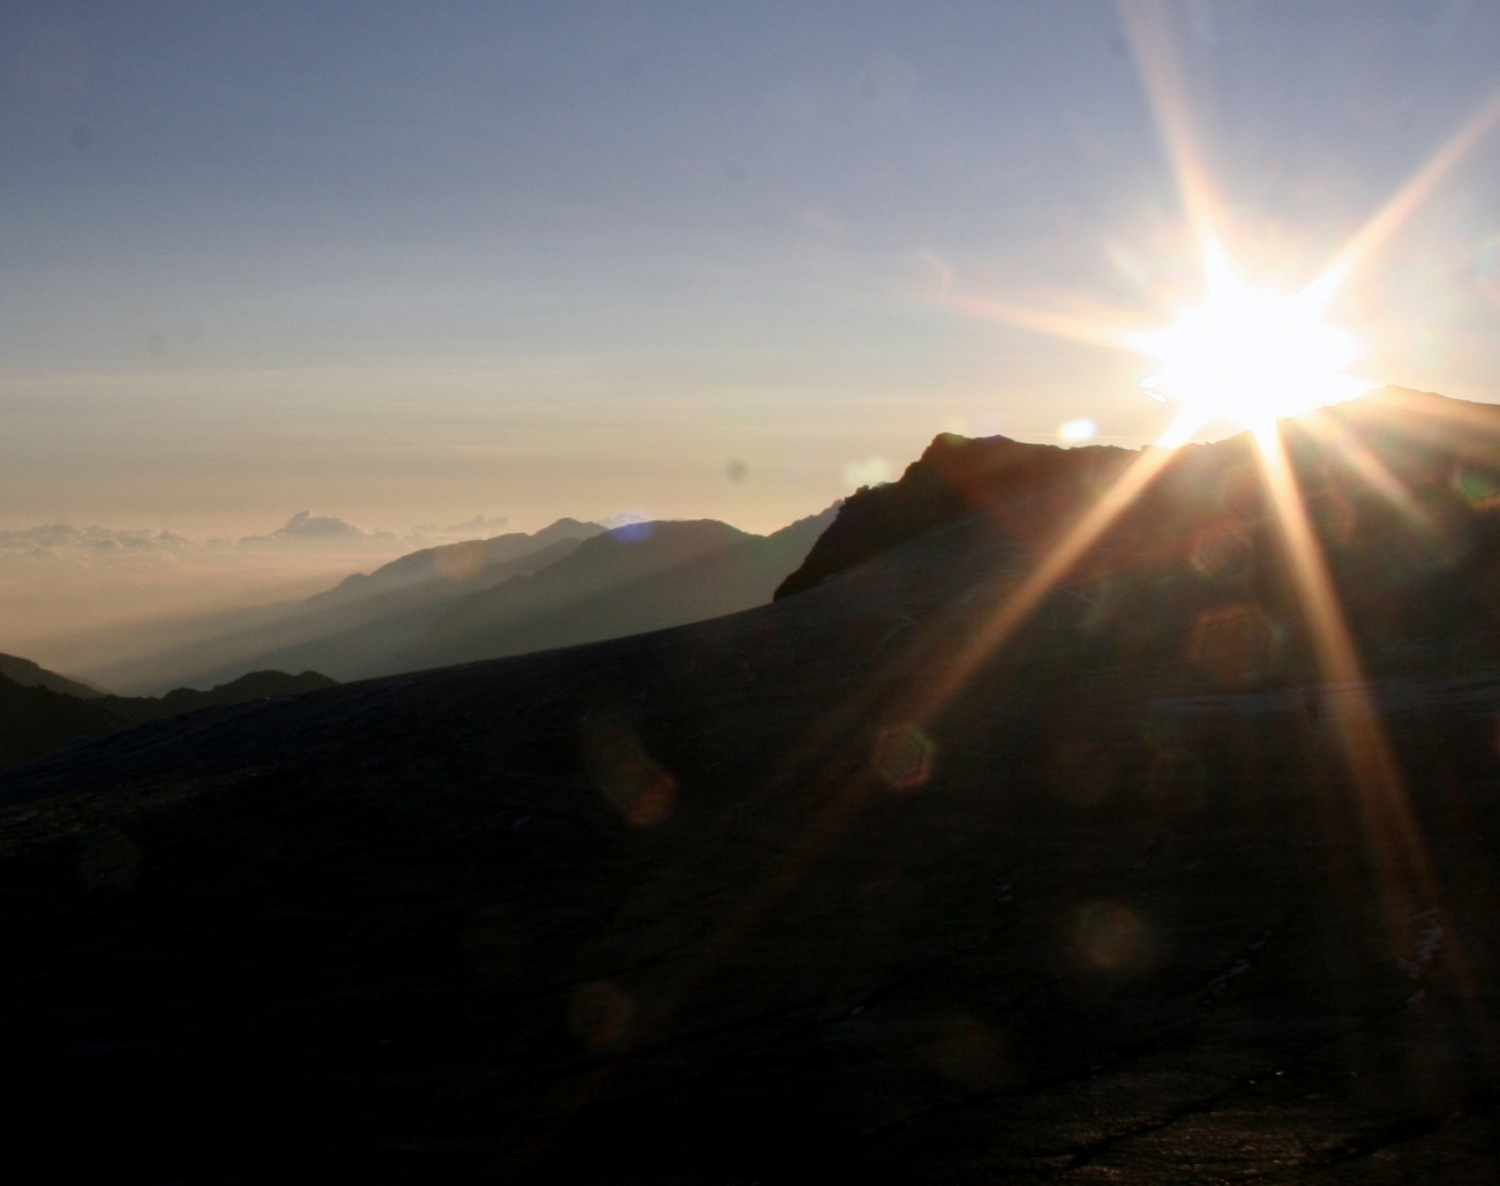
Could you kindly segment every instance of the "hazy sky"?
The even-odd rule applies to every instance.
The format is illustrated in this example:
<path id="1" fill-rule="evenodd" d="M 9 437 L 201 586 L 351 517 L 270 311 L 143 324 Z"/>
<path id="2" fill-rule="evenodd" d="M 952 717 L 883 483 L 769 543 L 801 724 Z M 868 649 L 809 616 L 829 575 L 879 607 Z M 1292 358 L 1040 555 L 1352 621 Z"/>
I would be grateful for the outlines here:
<path id="1" fill-rule="evenodd" d="M 1091 416 L 1104 439 L 1137 444 L 1161 425 L 1162 411 L 1136 391 L 1140 360 L 964 318 L 933 298 L 942 285 L 1009 300 L 1106 305 L 1161 319 L 1193 275 L 1170 173 L 1115 6 L 1102 0 L 639 2 L 15 2 L 0 13 L 0 528 L 61 521 L 227 535 L 270 530 L 304 507 L 384 530 L 498 514 L 525 528 L 561 515 L 718 516 L 763 531 L 828 504 L 853 479 L 901 469 L 943 428 L 1051 439 L 1060 421 Z M 1500 6 L 1461 0 L 1205 0 L 1171 6 L 1214 166 L 1232 202 L 1245 268 L 1267 280 L 1300 282 L 1500 84 Z M 1500 400 L 1500 134 L 1455 172 L 1331 311 L 1369 343 L 1368 377 Z"/>

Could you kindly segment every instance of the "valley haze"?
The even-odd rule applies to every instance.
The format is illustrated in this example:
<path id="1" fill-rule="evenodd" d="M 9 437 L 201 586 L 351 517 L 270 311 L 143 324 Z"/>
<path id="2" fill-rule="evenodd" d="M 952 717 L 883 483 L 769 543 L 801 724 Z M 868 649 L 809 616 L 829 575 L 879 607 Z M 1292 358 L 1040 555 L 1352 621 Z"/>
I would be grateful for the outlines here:
<path id="1" fill-rule="evenodd" d="M 612 528 L 565 518 L 531 534 L 517 532 L 418 550 L 366 574 L 354 574 L 308 598 L 161 624 L 145 640 L 154 645 L 111 662 L 96 660 L 80 669 L 108 686 L 156 693 L 181 684 L 206 687 L 260 669 L 313 670 L 345 680 L 585 642 L 693 621 L 762 604 L 797 566 L 834 513 L 832 508 L 762 538 L 716 521 L 642 521 Z"/>

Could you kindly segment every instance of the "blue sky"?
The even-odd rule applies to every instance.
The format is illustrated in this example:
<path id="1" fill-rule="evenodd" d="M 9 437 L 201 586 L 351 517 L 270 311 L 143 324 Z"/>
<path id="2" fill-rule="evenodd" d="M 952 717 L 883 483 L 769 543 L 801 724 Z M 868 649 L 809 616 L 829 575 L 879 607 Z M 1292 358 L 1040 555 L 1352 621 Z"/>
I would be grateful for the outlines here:
<path id="1" fill-rule="evenodd" d="M 1168 166 L 1115 6 L 1102 0 L 809 3 L 64 3 L 0 8 L 0 527 L 66 520 L 228 535 L 268 530 L 304 507 L 382 529 L 496 514 L 530 527 L 560 515 L 711 515 L 763 530 L 818 509 L 846 490 L 846 476 L 898 471 L 944 428 L 1051 440 L 1060 421 L 1090 416 L 1104 439 L 1138 444 L 1159 429 L 1163 412 L 1137 392 L 1141 360 L 965 318 L 931 298 L 941 283 L 1002 299 L 1107 305 L 1160 321 L 1191 286 L 1192 262 Z M 1265 282 L 1299 283 L 1500 83 L 1500 9 L 1478 3 L 1204 1 L 1169 5 L 1209 153 L 1229 199 L 1242 263 Z M 1369 376 L 1480 399 L 1500 399 L 1500 135 L 1483 143 L 1350 286 L 1332 312 L 1367 342 Z"/>

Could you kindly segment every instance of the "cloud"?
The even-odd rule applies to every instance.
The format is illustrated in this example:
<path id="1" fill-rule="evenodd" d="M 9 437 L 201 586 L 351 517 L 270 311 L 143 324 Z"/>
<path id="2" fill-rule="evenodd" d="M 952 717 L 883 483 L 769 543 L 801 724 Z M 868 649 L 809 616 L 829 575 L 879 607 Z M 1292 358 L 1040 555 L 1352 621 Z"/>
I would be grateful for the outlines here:
<path id="1" fill-rule="evenodd" d="M 320 549 L 354 547 L 367 550 L 371 545 L 399 545 L 405 542 L 392 532 L 367 532 L 340 518 L 322 515 L 314 515 L 304 509 L 293 515 L 285 525 L 268 535 L 244 537 L 235 545 L 242 548 L 311 547 Z"/>
<path id="2" fill-rule="evenodd" d="M 273 606 L 325 590 L 355 571 L 369 571 L 399 556 L 429 546 L 499 535 L 507 520 L 481 516 L 445 527 L 422 525 L 407 533 L 366 529 L 339 517 L 302 509 L 273 531 L 238 538 L 197 541 L 164 529 L 51 524 L 0 532 L 0 652 L 18 654 L 67 670 L 99 669 L 111 662 L 181 642 L 192 621 L 230 607 Z"/>
<path id="3" fill-rule="evenodd" d="M 403 545 L 410 550 L 418 550 L 447 543 L 491 538 L 502 533 L 509 526 L 510 520 L 503 516 L 488 517 L 479 513 L 472 520 L 439 528 L 436 524 L 421 524 L 414 527 L 402 539 Z"/>
<path id="4" fill-rule="evenodd" d="M 153 528 L 120 528 L 91 525 L 48 524 L 20 530 L 0 531 L 0 575 L 23 567 L 57 563 L 95 567 L 114 563 L 173 562 L 204 559 L 234 551 L 382 555 L 396 555 L 446 543 L 494 537 L 508 525 L 506 517 L 477 515 L 470 521 L 441 527 L 433 524 L 416 525 L 407 533 L 364 529 L 337 516 L 316 514 L 304 509 L 292 515 L 284 525 L 266 534 L 197 542 L 168 530 Z"/>
<path id="5" fill-rule="evenodd" d="M 37 563 L 62 560 L 105 561 L 112 559 L 138 559 L 156 556 L 173 556 L 197 546 L 184 537 L 163 530 L 106 528 L 95 525 L 81 528 L 63 524 L 51 524 L 23 530 L 0 531 L 0 569 L 18 563 Z"/>

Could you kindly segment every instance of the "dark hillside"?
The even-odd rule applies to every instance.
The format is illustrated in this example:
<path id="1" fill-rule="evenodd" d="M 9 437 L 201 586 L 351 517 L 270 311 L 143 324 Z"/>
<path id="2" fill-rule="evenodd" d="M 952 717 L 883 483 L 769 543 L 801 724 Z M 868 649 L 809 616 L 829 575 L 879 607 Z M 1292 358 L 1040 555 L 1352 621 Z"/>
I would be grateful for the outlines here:
<path id="1" fill-rule="evenodd" d="M 219 708 L 94 739 L 0 777 L 1 992 L 13 1157 L 61 1180 L 610 1183 L 1386 1183 L 1476 1186 L 1500 1179 L 1500 578 L 1500 409 L 1392 396 L 1310 421 L 1348 434 L 1335 446 L 1297 425 L 1286 430 L 1297 475 L 1371 675 L 1355 715 L 1348 686 L 1326 687 L 1241 439 L 1182 452 L 1142 503 L 936 711 L 925 710 L 1039 552 L 988 511 L 951 519 L 775 605 L 668 631 Z M 1370 781 L 1382 735 L 1400 778 Z"/>
<path id="2" fill-rule="evenodd" d="M 846 500 L 805 561 L 777 590 L 778 599 L 810 588 L 937 526 L 983 511 L 997 533 L 1031 551 L 1048 545 L 1062 523 L 1097 496 L 1135 455 L 1114 447 L 1061 448 L 995 437 L 972 440 L 943 433 L 895 483 L 861 490 Z M 1358 502 L 1367 506 L 1366 515 L 1395 514 L 1391 524 L 1399 549 L 1443 548 L 1444 525 L 1431 520 L 1417 533 L 1421 545 L 1406 541 L 1414 522 L 1427 516 L 1421 505 L 1432 501 L 1440 519 L 1462 480 L 1471 484 L 1463 498 L 1471 503 L 1495 467 L 1485 435 L 1496 414 L 1493 407 L 1390 387 L 1320 414 L 1323 434 L 1354 434 L 1355 452 L 1343 452 L 1293 432 L 1290 446 L 1317 457 L 1309 471 L 1314 499 L 1324 490 L 1347 512 Z M 1195 546 L 1182 532 L 1207 531 L 1221 551 L 1228 539 L 1219 528 L 1241 529 L 1254 517 L 1245 513 L 1259 497 L 1255 463 L 1246 436 L 1207 446 L 1185 446 L 1126 523 L 1113 533 L 1116 548 L 1140 526 L 1148 547 Z M 1412 486 L 1399 515 L 1389 495 L 1392 481 Z M 1422 437 L 1393 448 L 1391 436 L 1406 433 L 1415 416 Z M 1391 472 L 1353 480 L 1374 457 L 1376 468 Z M 1388 488 L 1386 497 L 1375 494 L 1375 487 Z"/>
<path id="3" fill-rule="evenodd" d="M 290 695 L 336 686 L 335 681 L 310 670 L 295 676 L 276 671 L 256 672 L 207 691 L 180 687 L 162 698 L 117 696 L 93 694 L 87 700 L 43 686 L 24 686 L 0 674 L 0 770 L 50 753 L 78 737 L 111 732 L 131 724 L 173 717 L 208 707 Z"/>
<path id="4" fill-rule="evenodd" d="M 44 687 L 60 693 L 82 699 L 91 699 L 105 694 L 101 689 L 81 681 L 69 678 L 43 668 L 33 661 L 15 656 L 0 654 L 0 675 L 24 687 Z"/>
<path id="5" fill-rule="evenodd" d="M 132 721 L 157 720 L 215 706 L 283 696 L 291 696 L 336 686 L 338 682 L 315 671 L 304 671 L 297 676 L 271 669 L 250 673 L 205 691 L 186 687 L 178 688 L 161 697 L 103 697 L 100 703 Z"/>
<path id="6" fill-rule="evenodd" d="M 24 686 L 0 673 L 0 769 L 18 765 L 51 752 L 76 737 L 115 730 L 131 722 L 131 718 L 111 708 L 98 699 L 84 700 L 41 686 Z"/>

